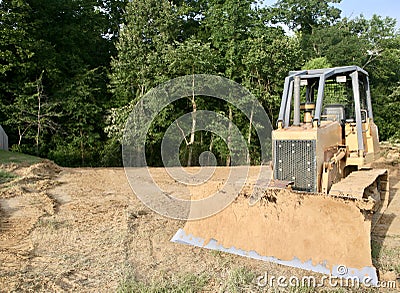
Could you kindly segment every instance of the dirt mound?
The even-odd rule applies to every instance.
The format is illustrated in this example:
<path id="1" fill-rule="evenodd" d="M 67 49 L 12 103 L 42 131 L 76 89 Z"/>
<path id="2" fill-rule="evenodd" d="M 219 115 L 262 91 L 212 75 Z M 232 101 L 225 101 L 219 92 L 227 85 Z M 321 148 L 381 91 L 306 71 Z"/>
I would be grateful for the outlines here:
<path id="1" fill-rule="evenodd" d="M 27 167 L 12 163 L 11 164 L 1 165 L 0 168 L 1 169 L 16 175 L 14 179 L 3 185 L 5 188 L 0 189 L 0 197 L 10 197 L 13 193 L 12 189 L 22 189 L 30 191 L 37 190 L 44 191 L 54 186 L 55 182 L 54 180 L 62 170 L 60 167 L 51 161 L 47 160 L 43 160 L 43 161 Z M 18 191 L 15 195 L 19 194 Z"/>
<path id="2" fill-rule="evenodd" d="M 14 163 L 10 163 L 6 164 L 2 164 L 0 165 L 0 169 L 8 172 L 14 172 L 22 167 L 21 166 L 21 165 Z"/>
<path id="3" fill-rule="evenodd" d="M 400 144 L 399 144 L 382 143 L 380 147 L 381 151 L 381 156 L 382 157 L 373 163 L 374 168 L 376 166 L 389 168 L 392 167 L 397 167 L 400 163 Z"/>
<path id="4" fill-rule="evenodd" d="M 48 194 L 48 190 L 58 183 L 55 180 L 62 169 L 50 161 L 46 160 L 30 166 L 26 166 L 13 163 L 1 165 L 1 169 L 7 172 L 13 173 L 16 177 L 12 180 L 4 184 L 0 185 L 0 271 L 7 272 L 12 274 L 22 269 L 26 269 L 26 266 L 35 248 L 30 238 L 32 232 L 43 217 L 54 215 L 57 204 L 52 197 Z M 2 284 L 0 275 L 0 287 L 4 288 L 6 284 Z"/>
<path id="5" fill-rule="evenodd" d="M 24 176 L 36 176 L 45 179 L 49 179 L 54 178 L 60 173 L 62 169 L 57 165 L 53 162 L 48 160 L 45 160 L 41 162 L 33 165 L 23 170 L 21 175 Z"/>

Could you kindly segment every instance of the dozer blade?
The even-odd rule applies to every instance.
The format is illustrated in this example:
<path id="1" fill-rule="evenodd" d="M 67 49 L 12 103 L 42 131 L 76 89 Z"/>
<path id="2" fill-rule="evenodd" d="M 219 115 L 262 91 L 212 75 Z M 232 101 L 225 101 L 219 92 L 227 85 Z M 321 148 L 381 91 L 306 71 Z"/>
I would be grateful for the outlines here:
<path id="1" fill-rule="evenodd" d="M 189 221 L 175 235 L 170 241 L 236 254 L 243 256 L 308 270 L 343 278 L 358 278 L 360 283 L 377 284 L 378 280 L 376 270 L 372 264 L 371 249 L 371 224 L 377 201 L 371 198 L 359 198 L 334 195 L 315 194 L 293 191 L 289 188 L 264 188 L 264 194 L 256 201 L 250 196 L 252 192 L 251 188 L 239 195 L 232 204 L 219 213 L 201 220 Z"/>

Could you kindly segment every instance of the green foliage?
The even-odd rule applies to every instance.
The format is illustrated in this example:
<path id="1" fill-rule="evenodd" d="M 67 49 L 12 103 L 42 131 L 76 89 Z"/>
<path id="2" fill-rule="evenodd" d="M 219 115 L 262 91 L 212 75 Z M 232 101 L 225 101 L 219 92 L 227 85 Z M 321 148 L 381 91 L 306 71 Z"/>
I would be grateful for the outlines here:
<path id="1" fill-rule="evenodd" d="M 126 120 L 137 100 L 145 94 L 148 89 L 166 80 L 180 76 L 199 73 L 220 74 L 243 84 L 254 91 L 273 117 L 277 116 L 279 105 L 279 97 L 284 78 L 288 71 L 301 64 L 301 53 L 299 43 L 296 38 L 286 36 L 282 30 L 274 28 L 266 28 L 262 20 L 262 11 L 252 10 L 252 1 L 224 1 L 209 1 L 206 7 L 199 5 L 197 15 L 202 14 L 201 22 L 191 17 L 196 14 L 192 7 L 173 5 L 168 3 L 147 1 L 133 1 L 127 5 L 127 16 L 117 45 L 118 56 L 112 60 L 111 90 L 116 100 L 121 101 L 121 106 L 110 110 L 107 120 L 106 132 L 110 138 L 121 141 L 122 135 Z M 256 162 L 259 149 L 254 134 L 254 128 L 249 127 L 249 122 L 245 116 L 230 105 L 216 101 L 205 101 L 203 97 L 193 98 L 189 96 L 186 103 L 182 102 L 173 105 L 158 117 L 148 133 L 146 148 L 150 153 L 149 160 L 159 162 L 159 150 L 163 132 L 180 114 L 203 109 L 220 113 L 233 121 L 250 140 L 252 153 L 251 160 Z M 205 132 L 190 135 L 186 141 L 186 147 L 181 148 L 181 159 L 189 165 L 198 163 L 196 155 L 208 149 L 216 153 L 219 164 L 230 164 L 228 145 L 222 139 Z M 177 28 L 187 27 L 187 23 L 181 20 L 189 18 L 193 26 L 188 33 L 175 33 Z M 155 12 L 154 7 L 164 7 L 162 14 Z M 151 25 L 146 21 L 152 19 Z M 231 147 L 236 144 L 232 140 Z"/>
<path id="2" fill-rule="evenodd" d="M 302 68 L 304 70 L 308 70 L 320 68 L 331 68 L 332 66 L 326 57 L 318 57 L 320 58 L 315 58 L 308 61 L 305 64 Z"/>
<path id="3" fill-rule="evenodd" d="M 101 134 L 101 125 L 97 122 L 103 120 L 103 113 L 102 105 L 98 99 L 101 94 L 101 88 L 98 88 L 100 76 L 97 69 L 93 69 L 78 75 L 63 89 L 64 95 L 70 98 L 62 102 L 63 108 L 63 116 L 69 119 L 63 123 L 65 134 L 62 138 L 68 146 L 57 144 L 56 150 L 62 149 L 64 153 L 70 153 L 71 157 L 75 157 L 79 152 L 80 163 L 75 165 L 93 165 L 94 159 L 99 149 Z M 71 151 L 66 152 L 66 148 Z M 56 162 L 60 161 L 55 158 Z"/>
<path id="4" fill-rule="evenodd" d="M 49 100 L 47 96 L 44 95 L 43 84 L 43 72 L 35 82 L 26 82 L 23 89 L 25 93 L 16 96 L 13 104 L 5 106 L 5 112 L 8 117 L 4 124 L 14 129 L 18 129 L 18 147 L 23 147 L 25 151 L 39 155 L 39 150 L 41 146 L 43 134 L 55 131 L 57 126 L 53 119 L 61 114 L 59 114 L 56 109 L 57 104 Z M 27 140 L 32 143 L 35 147 L 27 147 L 27 145 L 22 146 L 24 140 Z"/>
<path id="5" fill-rule="evenodd" d="M 339 20 L 341 11 L 337 8 L 331 5 L 333 3 L 340 3 L 342 0 L 278 0 L 271 12 L 275 18 L 289 26 L 292 29 L 298 30 L 307 34 L 311 33 L 315 28 L 332 24 Z"/>
<path id="6" fill-rule="evenodd" d="M 162 59 L 163 54 L 168 44 L 173 43 L 178 33 L 178 29 L 174 24 L 176 9 L 169 1 L 163 0 L 133 0 L 127 5 L 125 22 L 120 31 L 119 39 L 116 45 L 118 52 L 118 56 L 112 59 L 111 63 L 112 73 L 110 77 L 111 92 L 118 103 L 117 106 L 123 106 L 133 99 L 143 95 L 159 82 L 160 75 L 165 69 L 165 65 Z"/>
<path id="7" fill-rule="evenodd" d="M 101 152 L 101 141 L 106 137 L 103 131 L 105 110 L 113 105 L 107 90 L 107 70 L 112 55 L 116 53 L 114 44 L 122 17 L 123 8 L 128 0 L 106 0 L 102 1 L 92 0 L 13 0 L 0 2 L 2 29 L 2 38 L 0 42 L 1 73 L 0 92 L 0 122 L 4 127 L 9 136 L 9 142 L 18 149 L 47 157 L 61 148 L 78 150 L 80 154 L 80 165 L 90 165 L 99 160 L 89 161 L 90 153 Z M 58 162 L 65 165 L 69 160 Z"/>
<path id="8" fill-rule="evenodd" d="M 302 55 L 300 45 L 297 38 L 284 35 L 282 30 L 274 28 L 263 29 L 257 28 L 251 38 L 246 41 L 247 46 L 246 53 L 243 57 L 243 61 L 245 69 L 242 73 L 243 77 L 241 82 L 257 97 L 264 107 L 268 114 L 273 125 L 279 113 L 280 97 L 282 93 L 284 79 L 287 75 L 289 71 L 301 66 Z"/>
<path id="9" fill-rule="evenodd" d="M 340 10 L 335 5 L 341 0 L 279 0 L 272 7 L 261 7 L 253 0 L 235 1 L 203 0 L 199 1 L 135 0 L 11 0 L 0 2 L 1 39 L 0 48 L 0 122 L 9 136 L 9 142 L 13 149 L 52 158 L 62 165 L 78 166 L 120 165 L 120 144 L 126 120 L 135 103 L 149 90 L 165 81 L 179 76 L 203 73 L 222 75 L 247 87 L 261 102 L 274 125 L 278 113 L 284 78 L 291 69 L 358 65 L 369 71 L 375 118 L 383 140 L 400 140 L 398 119 L 400 70 L 400 38 L 395 19 L 374 15 L 370 20 L 361 15 L 352 19 L 340 18 Z M 246 117 L 231 105 L 208 100 L 204 97 L 188 97 L 164 110 L 148 132 L 147 143 L 151 160 L 156 164 L 160 161 L 159 150 L 163 133 L 176 118 L 185 113 L 205 109 L 221 113 L 237 125 L 250 144 L 251 162 L 258 162 L 260 147 L 253 128 Z M 217 153 L 219 164 L 229 163 L 228 144 L 206 132 L 197 132 L 190 135 L 181 149 L 181 158 L 188 164 L 198 164 L 198 153 L 211 149 Z M 288 34 L 281 28 L 286 25 L 293 31 Z"/>
<path id="10" fill-rule="evenodd" d="M 393 48 L 392 42 L 396 39 L 395 27 L 394 20 L 389 18 L 383 18 L 375 15 L 370 21 L 361 16 L 351 20 L 345 18 L 330 26 L 316 27 L 311 34 L 302 34 L 302 47 L 304 51 L 304 55 L 307 60 L 315 58 L 326 57 L 330 64 L 336 66 L 357 65 L 368 70 L 375 70 L 375 64 L 382 58 L 385 51 Z M 382 63 L 381 66 L 386 66 Z"/>
<path id="11" fill-rule="evenodd" d="M 235 81 L 240 82 L 241 73 L 243 70 L 242 57 L 246 51 L 246 41 L 248 40 L 251 26 L 254 25 L 257 20 L 255 13 L 251 8 L 252 1 L 247 0 L 241 1 L 229 0 L 224 2 L 216 1 L 209 1 L 209 6 L 205 14 L 204 26 L 209 35 L 208 38 L 212 41 L 212 46 L 216 48 L 218 56 L 222 57 L 220 61 L 221 66 L 220 71 L 225 77 Z"/>
<path id="12" fill-rule="evenodd" d="M 377 122 L 380 127 L 381 138 L 388 139 L 394 142 L 400 142 L 400 84 L 399 82 L 396 88 L 395 86 L 392 93 L 388 96 L 381 96 L 380 105 L 374 108 L 378 108 L 375 114 Z"/>
<path id="13" fill-rule="evenodd" d="M 104 145 L 99 154 L 98 158 L 100 158 L 100 165 L 103 166 L 122 166 L 122 153 L 121 146 L 120 142 L 114 139 L 109 139 L 104 142 Z"/>

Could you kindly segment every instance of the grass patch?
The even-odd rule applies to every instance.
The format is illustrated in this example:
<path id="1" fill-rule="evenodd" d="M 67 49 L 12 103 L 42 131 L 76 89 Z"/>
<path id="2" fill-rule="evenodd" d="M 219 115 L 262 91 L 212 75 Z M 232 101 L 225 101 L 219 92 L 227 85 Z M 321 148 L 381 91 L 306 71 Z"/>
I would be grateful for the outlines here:
<path id="1" fill-rule="evenodd" d="M 395 271 L 399 276 L 400 274 L 400 264 L 396 264 L 394 267 Z"/>
<path id="2" fill-rule="evenodd" d="M 303 286 L 295 286 L 287 288 L 288 290 L 285 292 L 296 293 L 312 293 L 316 291 L 315 288 L 311 287 Z M 341 290 L 340 292 L 342 292 Z"/>
<path id="3" fill-rule="evenodd" d="M 123 293 L 165 293 L 169 292 L 176 293 L 183 293 L 190 292 L 188 293 L 202 292 L 204 287 L 209 281 L 209 276 L 205 274 L 198 275 L 192 274 L 188 274 L 177 277 L 165 277 L 158 281 L 148 282 L 150 283 L 138 281 L 135 277 L 131 276 L 126 277 L 120 284 L 116 292 Z"/>
<path id="4" fill-rule="evenodd" d="M 229 272 L 227 277 L 222 285 L 221 290 L 221 292 L 245 292 L 250 291 L 253 286 L 254 286 L 253 282 L 256 277 L 256 274 L 248 269 L 243 267 L 241 268 L 236 268 Z"/>
<path id="5" fill-rule="evenodd" d="M 66 226 L 66 225 L 65 221 L 59 221 L 53 218 L 40 218 L 38 222 L 37 223 L 37 227 L 40 227 L 51 230 L 57 230 Z"/>
<path id="6" fill-rule="evenodd" d="M 398 274 L 400 274 L 400 247 L 391 247 L 383 246 L 375 241 L 372 241 L 371 245 L 372 247 L 372 257 L 377 268 L 384 271 L 394 271 Z"/>
<path id="7" fill-rule="evenodd" d="M 35 164 L 43 160 L 41 158 L 16 152 L 0 150 L 0 165 L 3 164 L 15 163 L 17 164 L 30 165 Z"/>
<path id="8" fill-rule="evenodd" d="M 10 181 L 16 177 L 17 176 L 9 172 L 2 170 L 0 170 L 0 184 L 2 184 Z"/>
<path id="9" fill-rule="evenodd" d="M 373 259 L 376 260 L 378 259 L 379 255 L 380 254 L 381 246 L 378 242 L 374 241 L 371 241 L 371 254 Z"/>
<path id="10" fill-rule="evenodd" d="M 0 165 L 5 164 L 9 164 L 13 163 L 19 165 L 25 166 L 29 166 L 37 163 L 43 160 L 41 158 L 33 156 L 15 152 L 9 151 L 0 150 Z M 6 183 L 19 176 L 5 170 L 0 169 L 0 184 Z"/>

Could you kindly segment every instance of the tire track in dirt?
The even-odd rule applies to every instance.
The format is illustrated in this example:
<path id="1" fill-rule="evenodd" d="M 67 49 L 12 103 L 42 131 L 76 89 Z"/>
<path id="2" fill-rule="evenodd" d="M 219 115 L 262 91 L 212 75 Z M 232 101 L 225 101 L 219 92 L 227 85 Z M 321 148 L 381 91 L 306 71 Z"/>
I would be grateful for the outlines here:
<path id="1" fill-rule="evenodd" d="M 123 274 L 124 266 L 124 245 L 127 229 L 125 211 L 128 207 L 130 198 L 126 192 L 129 188 L 123 180 L 119 180 L 112 169 L 65 169 L 60 175 L 58 182 L 61 184 L 49 192 L 50 196 L 58 202 L 55 215 L 43 217 L 30 236 L 34 246 L 33 256 L 29 263 L 29 272 L 22 275 L 23 279 L 18 281 L 20 288 L 24 289 L 41 288 L 45 291 L 69 291 L 73 290 L 96 291 L 110 291 L 115 290 Z M 121 185 L 124 191 L 120 193 Z M 119 175 L 123 175 L 122 169 Z"/>
<path id="2" fill-rule="evenodd" d="M 7 167 L 19 176 L 11 182 L 4 184 L 0 191 L 0 284 L 7 281 L 7 276 L 16 275 L 22 270 L 26 270 L 29 265 L 34 245 L 29 236 L 34 229 L 38 221 L 44 216 L 54 214 L 55 201 L 47 195 L 47 189 L 54 185 L 54 179 L 59 171 L 59 167 L 49 161 L 44 161 L 29 167 L 20 167 L 13 165 Z"/>

